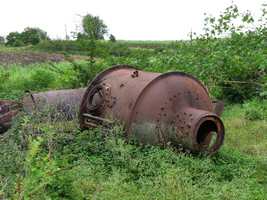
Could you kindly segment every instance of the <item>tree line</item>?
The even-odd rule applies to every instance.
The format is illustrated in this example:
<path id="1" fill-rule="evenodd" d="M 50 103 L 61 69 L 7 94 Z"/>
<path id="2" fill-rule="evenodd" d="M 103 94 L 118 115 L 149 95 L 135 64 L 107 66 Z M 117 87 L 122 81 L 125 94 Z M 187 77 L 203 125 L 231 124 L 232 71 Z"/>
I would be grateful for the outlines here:
<path id="1" fill-rule="evenodd" d="M 108 30 L 107 26 L 104 22 L 100 17 L 91 15 L 92 14 L 88 14 L 82 17 L 81 27 L 83 29 L 79 32 L 74 32 L 73 35 L 74 39 L 79 40 L 103 40 L 105 35 L 109 35 L 109 40 L 114 42 L 116 39 L 114 35 L 110 34 L 108 34 Z M 35 45 L 43 41 L 51 40 L 48 35 L 47 32 L 37 27 L 27 27 L 21 32 L 10 32 L 6 37 L 0 36 L 0 44 L 4 44 L 7 46 L 17 47 L 31 45 Z"/>

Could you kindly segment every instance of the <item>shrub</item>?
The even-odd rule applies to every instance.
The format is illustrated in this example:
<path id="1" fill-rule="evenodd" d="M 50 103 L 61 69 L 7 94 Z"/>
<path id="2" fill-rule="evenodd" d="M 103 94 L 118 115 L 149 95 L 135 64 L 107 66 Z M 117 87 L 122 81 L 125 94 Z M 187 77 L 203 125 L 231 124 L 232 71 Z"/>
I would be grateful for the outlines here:
<path id="1" fill-rule="evenodd" d="M 40 68 L 38 69 L 33 71 L 28 80 L 26 80 L 24 84 L 25 84 L 24 87 L 28 90 L 38 91 L 43 90 L 49 88 L 49 86 L 55 81 L 55 77 L 56 78 L 54 73 L 50 71 L 45 69 Z"/>

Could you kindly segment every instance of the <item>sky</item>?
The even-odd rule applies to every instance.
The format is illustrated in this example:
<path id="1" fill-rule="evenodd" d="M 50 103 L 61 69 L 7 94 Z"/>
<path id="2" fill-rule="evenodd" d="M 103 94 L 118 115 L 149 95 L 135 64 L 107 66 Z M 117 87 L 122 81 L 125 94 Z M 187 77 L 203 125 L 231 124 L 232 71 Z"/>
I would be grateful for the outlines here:
<path id="1" fill-rule="evenodd" d="M 109 31 L 118 39 L 125 40 L 175 40 L 188 39 L 188 35 L 190 31 L 200 33 L 203 27 L 204 17 L 204 13 L 217 15 L 231 4 L 232 0 L 111 0 L 20 0 L 0 0 L 0 35 L 6 36 L 9 32 L 16 31 L 22 31 L 26 27 L 38 27 L 46 31 L 51 38 L 56 39 L 65 39 L 66 32 L 69 34 L 77 29 L 81 22 L 81 16 L 88 13 L 99 16 L 105 23 L 108 27 Z M 267 0 L 233 0 L 242 11 L 249 10 L 255 15 L 259 15 L 262 3 L 267 3 Z"/>

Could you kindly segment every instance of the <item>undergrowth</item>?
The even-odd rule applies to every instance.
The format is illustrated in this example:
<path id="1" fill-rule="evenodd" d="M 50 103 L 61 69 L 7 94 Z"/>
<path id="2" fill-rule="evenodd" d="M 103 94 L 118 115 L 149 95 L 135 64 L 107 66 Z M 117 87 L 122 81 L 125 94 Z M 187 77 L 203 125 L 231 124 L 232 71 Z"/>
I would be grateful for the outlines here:
<path id="1" fill-rule="evenodd" d="M 49 199 L 114 199 L 118 198 L 123 199 L 267 199 L 267 163 L 266 156 L 267 148 L 264 134 L 267 129 L 266 124 L 259 131 L 263 138 L 259 141 L 263 144 L 262 151 L 251 151 L 249 146 L 245 146 L 244 141 L 250 138 L 250 145 L 256 136 L 250 136 L 251 133 L 243 130 L 253 128 L 254 124 L 248 124 L 243 128 L 238 129 L 243 135 L 242 139 L 235 129 L 235 122 L 231 116 L 233 111 L 243 121 L 241 107 L 227 108 L 224 118 L 227 129 L 227 138 L 225 144 L 218 154 L 212 157 L 204 157 L 200 155 L 192 155 L 180 152 L 170 148 L 164 149 L 154 146 L 139 146 L 134 143 L 127 143 L 124 139 L 122 130 L 120 126 L 114 126 L 111 130 L 101 127 L 92 130 L 80 131 L 77 127 L 77 122 L 59 122 L 47 117 L 37 117 L 24 114 L 17 119 L 12 129 L 6 134 L 1 137 L 1 161 L 0 170 L 2 198 Z M 235 141 L 240 141 L 241 145 L 236 145 Z M 253 123 L 263 123 L 263 121 L 256 121 Z"/>

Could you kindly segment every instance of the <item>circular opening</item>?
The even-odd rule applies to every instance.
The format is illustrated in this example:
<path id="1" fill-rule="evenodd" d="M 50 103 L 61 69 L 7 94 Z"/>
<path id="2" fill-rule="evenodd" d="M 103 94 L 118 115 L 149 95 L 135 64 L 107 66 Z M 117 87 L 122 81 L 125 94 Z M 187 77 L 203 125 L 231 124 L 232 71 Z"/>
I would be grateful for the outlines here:
<path id="1" fill-rule="evenodd" d="M 211 120 L 205 120 L 200 126 L 197 133 L 197 143 L 205 147 L 210 147 L 214 145 L 216 141 L 218 130 L 218 128 L 215 122 Z"/>

